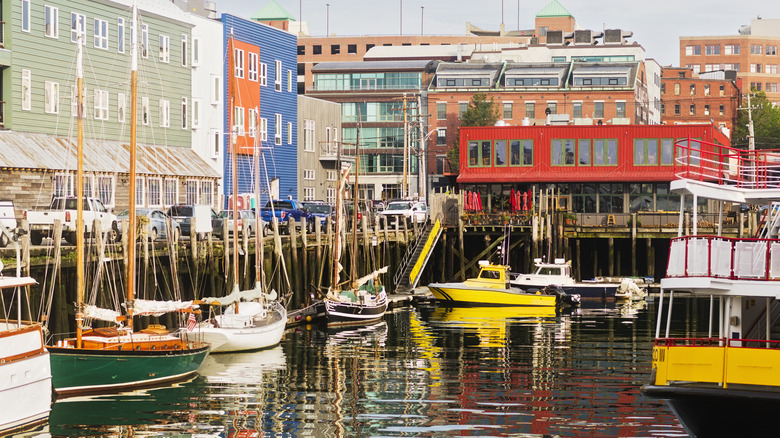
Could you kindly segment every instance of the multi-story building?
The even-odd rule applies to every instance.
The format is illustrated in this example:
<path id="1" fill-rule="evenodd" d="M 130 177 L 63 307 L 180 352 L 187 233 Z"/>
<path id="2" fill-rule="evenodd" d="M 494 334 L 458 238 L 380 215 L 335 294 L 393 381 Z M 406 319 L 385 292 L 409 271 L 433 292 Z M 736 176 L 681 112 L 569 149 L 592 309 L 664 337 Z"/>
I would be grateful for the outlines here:
<path id="1" fill-rule="evenodd" d="M 52 195 L 70 195 L 74 193 L 76 118 L 79 109 L 76 97 L 76 60 L 79 40 L 84 54 L 84 130 L 89 153 L 86 157 L 84 186 L 88 195 L 99 197 L 107 205 L 121 210 L 127 206 L 128 167 L 127 146 L 130 140 L 129 111 L 136 111 L 139 117 L 137 140 L 139 145 L 137 191 L 138 206 L 162 207 L 179 202 L 214 204 L 218 177 L 191 149 L 190 115 L 191 101 L 191 25 L 189 16 L 170 2 L 147 2 L 140 10 L 141 21 L 136 32 L 132 28 L 131 1 L 53 0 L 41 5 L 29 0 L 3 0 L 1 4 L 4 36 L 0 59 L 2 74 L 3 128 L 10 131 L 6 136 L 8 156 L 3 165 L 6 169 L 4 176 L 18 185 L 20 194 L 37 194 L 37 199 L 28 198 L 16 203 L 19 209 L 47 203 Z M 138 77 L 140 82 L 137 108 L 131 108 L 130 84 L 131 46 L 134 35 L 139 43 Z M 38 178 L 20 177 L 13 172 L 37 172 Z M 21 146 L 30 141 L 38 143 L 36 148 Z"/>
<path id="2" fill-rule="evenodd" d="M 228 200 L 233 192 L 232 154 L 237 153 L 237 176 L 238 194 L 244 195 L 254 193 L 254 177 L 256 170 L 269 179 L 268 184 L 264 184 L 260 194 L 260 201 L 262 205 L 270 198 L 279 199 L 296 198 L 298 194 L 297 113 L 297 96 L 294 73 L 296 37 L 289 33 L 262 23 L 243 19 L 227 14 L 222 14 L 224 53 L 228 54 L 224 63 L 223 78 L 225 121 L 223 130 L 224 158 L 224 194 Z M 265 169 L 253 169 L 255 153 L 264 154 Z"/>
<path id="3" fill-rule="evenodd" d="M 299 159 L 298 174 L 299 185 L 298 198 L 305 201 L 323 200 L 331 204 L 335 204 L 341 160 L 338 136 L 341 131 L 341 104 L 314 98 L 309 96 L 298 95 L 298 155 Z"/>
<path id="4" fill-rule="evenodd" d="M 417 173 L 418 165 L 417 151 L 419 147 L 419 109 L 422 105 L 421 91 L 430 81 L 434 71 L 435 61 L 376 61 L 372 62 L 327 62 L 316 65 L 312 70 L 314 74 L 314 85 L 309 94 L 314 97 L 341 103 L 342 113 L 342 155 L 354 155 L 358 140 L 360 144 L 360 169 L 359 188 L 364 199 L 387 199 L 405 196 L 420 195 Z"/>
<path id="5" fill-rule="evenodd" d="M 695 73 L 719 70 L 735 70 L 741 82 L 741 93 L 747 93 L 752 90 L 765 91 L 768 99 L 776 104 L 780 104 L 780 55 L 777 50 L 780 45 L 780 19 L 758 19 L 751 20 L 750 26 L 741 26 L 738 35 L 704 36 L 688 36 L 680 37 L 680 66 L 689 68 Z"/>
<path id="6" fill-rule="evenodd" d="M 708 72 L 696 74 L 688 67 L 666 67 L 663 71 L 661 93 L 662 100 L 661 113 L 662 123 L 671 124 L 692 123 L 696 124 L 711 123 L 731 131 L 737 118 L 737 109 L 741 100 L 741 95 L 736 74 L 734 70 Z"/>

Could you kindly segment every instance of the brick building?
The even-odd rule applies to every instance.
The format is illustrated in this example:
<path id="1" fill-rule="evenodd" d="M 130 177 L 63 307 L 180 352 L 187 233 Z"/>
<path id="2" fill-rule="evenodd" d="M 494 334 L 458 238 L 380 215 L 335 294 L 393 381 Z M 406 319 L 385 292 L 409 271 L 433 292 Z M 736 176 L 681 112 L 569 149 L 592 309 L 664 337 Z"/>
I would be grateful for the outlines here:
<path id="1" fill-rule="evenodd" d="M 780 19 L 758 19 L 751 20 L 751 25 L 740 27 L 738 35 L 716 36 L 680 37 L 680 65 L 689 68 L 695 73 L 719 70 L 737 70 L 737 78 L 741 80 L 740 90 L 744 94 L 751 90 L 766 91 L 768 100 L 780 105 L 780 56 L 777 51 L 780 46 Z"/>
<path id="2" fill-rule="evenodd" d="M 690 68 L 674 67 L 667 67 L 663 69 L 661 95 L 662 100 L 661 113 L 662 122 L 668 124 L 702 123 L 715 125 L 732 130 L 737 117 L 737 111 L 741 98 L 736 72 L 732 70 L 724 71 L 717 71 L 695 74 Z"/>

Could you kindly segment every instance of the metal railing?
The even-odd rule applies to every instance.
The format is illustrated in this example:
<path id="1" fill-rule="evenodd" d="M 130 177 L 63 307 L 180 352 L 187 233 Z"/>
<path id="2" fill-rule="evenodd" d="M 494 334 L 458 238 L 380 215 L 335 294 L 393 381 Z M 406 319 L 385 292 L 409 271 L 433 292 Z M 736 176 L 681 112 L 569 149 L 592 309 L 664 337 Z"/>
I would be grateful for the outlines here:
<path id="1" fill-rule="evenodd" d="M 742 150 L 694 139 L 679 140 L 675 145 L 675 175 L 679 178 L 684 178 L 705 181 L 751 189 L 780 188 L 780 150 L 763 149 L 759 150 Z"/>
<path id="2" fill-rule="evenodd" d="M 751 280 L 780 281 L 780 239 L 763 239 L 729 238 L 717 236 L 685 236 L 671 239 L 667 270 L 667 277 L 703 277 L 720 278 L 736 280 Z"/>

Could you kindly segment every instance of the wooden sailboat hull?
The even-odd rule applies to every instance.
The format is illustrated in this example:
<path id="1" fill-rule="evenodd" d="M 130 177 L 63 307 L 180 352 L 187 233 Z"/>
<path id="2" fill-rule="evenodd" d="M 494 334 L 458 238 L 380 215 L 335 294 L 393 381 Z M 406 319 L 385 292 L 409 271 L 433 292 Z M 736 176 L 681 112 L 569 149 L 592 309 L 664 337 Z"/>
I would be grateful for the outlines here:
<path id="1" fill-rule="evenodd" d="M 0 435 L 4 436 L 11 431 L 22 429 L 44 421 L 49 415 L 51 400 L 51 378 L 49 356 L 44 348 L 40 324 L 19 325 L 5 321 L 0 324 Z"/>
<path id="2" fill-rule="evenodd" d="M 247 327 L 217 327 L 213 325 L 198 328 L 193 331 L 202 336 L 204 341 L 213 345 L 212 353 L 224 353 L 257 350 L 272 347 L 280 343 L 282 337 L 286 327 L 287 317 L 286 309 L 278 302 L 273 301 L 269 303 L 266 317 L 262 319 L 255 318 L 255 325 Z"/>
<path id="3" fill-rule="evenodd" d="M 326 317 L 328 327 L 345 327 L 367 325 L 378 321 L 382 319 L 387 309 L 387 296 L 383 289 L 372 302 L 365 303 L 356 301 L 325 299 Z"/>
<path id="4" fill-rule="evenodd" d="M 180 350 L 106 350 L 80 349 L 65 347 L 47 347 L 50 354 L 52 374 L 52 385 L 57 396 L 68 396 L 84 394 L 114 392 L 152 386 L 183 380 L 196 372 L 210 351 L 210 346 L 206 345 L 195 348 Z"/>

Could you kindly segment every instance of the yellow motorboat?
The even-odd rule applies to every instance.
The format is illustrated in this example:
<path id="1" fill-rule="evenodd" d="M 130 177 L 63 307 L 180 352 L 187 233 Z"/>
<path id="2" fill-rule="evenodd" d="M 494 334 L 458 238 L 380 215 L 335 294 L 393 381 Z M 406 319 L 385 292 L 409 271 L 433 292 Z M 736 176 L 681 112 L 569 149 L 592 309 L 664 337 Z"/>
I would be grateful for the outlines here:
<path id="1" fill-rule="evenodd" d="M 447 303 L 466 303 L 474 305 L 505 306 L 543 306 L 556 307 L 557 295 L 547 294 L 541 291 L 537 292 L 526 292 L 518 288 L 511 287 L 509 281 L 509 266 L 493 264 L 487 261 L 480 261 L 480 272 L 477 278 L 468 279 L 463 282 L 443 283 L 432 283 L 428 286 L 436 300 Z"/>

